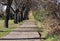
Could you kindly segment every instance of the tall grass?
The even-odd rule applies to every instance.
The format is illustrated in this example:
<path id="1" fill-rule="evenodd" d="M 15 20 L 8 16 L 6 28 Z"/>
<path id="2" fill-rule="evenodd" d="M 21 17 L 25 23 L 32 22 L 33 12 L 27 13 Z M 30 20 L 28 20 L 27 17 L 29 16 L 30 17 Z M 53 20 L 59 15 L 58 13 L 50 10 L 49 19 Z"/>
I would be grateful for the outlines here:
<path id="1" fill-rule="evenodd" d="M 41 11 L 37 10 L 33 12 L 33 15 L 36 20 L 42 22 L 47 18 L 47 11 Z"/>
<path id="2" fill-rule="evenodd" d="M 39 32 L 40 30 L 43 32 L 40 32 L 42 34 L 42 37 L 46 38 L 45 40 L 42 41 L 60 41 L 58 38 L 58 36 L 57 35 L 52 35 L 50 34 L 44 30 L 43 26 L 41 26 L 42 24 L 41 23 L 43 23 L 43 22 L 46 18 L 48 18 L 48 12 L 47 11 L 38 11 L 38 10 L 34 11 L 33 15 L 36 21 L 37 20 L 36 24 L 37 23 L 37 26 L 39 27 Z M 40 24 L 40 25 L 39 24 Z M 42 28 L 42 29 L 41 29 Z"/>

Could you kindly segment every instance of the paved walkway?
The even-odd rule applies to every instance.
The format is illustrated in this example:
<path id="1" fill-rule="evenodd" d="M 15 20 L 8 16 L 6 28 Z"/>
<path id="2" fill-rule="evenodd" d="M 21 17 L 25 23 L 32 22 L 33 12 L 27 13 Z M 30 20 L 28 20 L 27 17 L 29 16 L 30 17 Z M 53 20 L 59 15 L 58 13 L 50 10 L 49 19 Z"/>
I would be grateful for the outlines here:
<path id="1" fill-rule="evenodd" d="M 6 36 L 5 35 L 4 39 L 8 39 L 6 38 L 11 39 L 13 40 L 0 40 L 0 41 L 40 41 L 40 39 L 38 39 L 39 35 L 37 31 L 38 31 L 37 27 L 34 22 L 35 21 L 28 21 L 26 22 L 22 25 L 19 27 L 15 29 Z M 19 40 L 20 38 L 22 40 Z M 35 38 L 37 39 L 34 39 Z M 16 40 L 14 40 L 14 39 L 15 39 Z M 26 39 L 27 40 L 25 40 L 25 39 Z M 18 39 L 18 40 L 17 40 L 17 39 Z"/>

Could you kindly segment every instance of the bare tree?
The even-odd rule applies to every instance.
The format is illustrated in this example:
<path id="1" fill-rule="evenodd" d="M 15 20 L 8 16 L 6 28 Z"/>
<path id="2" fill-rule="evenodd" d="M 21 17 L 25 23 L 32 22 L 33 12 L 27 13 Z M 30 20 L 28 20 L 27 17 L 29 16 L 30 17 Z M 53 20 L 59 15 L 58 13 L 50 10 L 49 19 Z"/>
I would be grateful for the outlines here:
<path id="1" fill-rule="evenodd" d="M 10 11 L 11 3 L 12 5 L 12 0 L 7 0 L 7 7 L 5 17 L 5 27 L 8 28 L 8 23 Z"/>
<path id="2" fill-rule="evenodd" d="M 17 25 L 17 23 L 26 19 L 28 19 L 28 14 L 29 16 L 28 12 L 31 10 L 38 8 L 40 4 L 39 5 L 40 1 L 41 0 L 5 0 L 7 2 L 3 3 L 4 1 L 4 0 L 0 0 L 3 2 L 0 2 L 2 4 L 7 6 L 6 10 L 5 19 L 5 27 L 8 28 L 8 22 L 9 18 L 10 8 L 14 13 L 14 21 Z M 15 2 L 13 4 L 15 5 L 16 9 L 14 10 L 12 6 L 12 2 Z"/>

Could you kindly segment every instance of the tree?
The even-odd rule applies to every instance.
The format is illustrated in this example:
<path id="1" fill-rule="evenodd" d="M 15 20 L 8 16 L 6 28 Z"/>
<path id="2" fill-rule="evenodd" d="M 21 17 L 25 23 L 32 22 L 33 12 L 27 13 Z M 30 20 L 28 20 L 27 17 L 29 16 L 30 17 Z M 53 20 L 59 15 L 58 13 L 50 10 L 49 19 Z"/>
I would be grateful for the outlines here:
<path id="1" fill-rule="evenodd" d="M 7 0 L 7 7 L 5 17 L 5 27 L 8 28 L 8 23 L 10 11 L 11 3 L 12 5 L 12 0 Z"/>
<path id="2" fill-rule="evenodd" d="M 0 2 L 2 4 L 7 6 L 6 10 L 5 19 L 5 27 L 8 28 L 8 22 L 9 18 L 10 8 L 14 13 L 14 21 L 17 25 L 17 23 L 24 20 L 28 18 L 29 12 L 31 10 L 35 9 L 39 6 L 39 2 L 41 1 L 37 0 L 6 0 L 6 2 L 4 0 L 0 0 L 3 2 Z M 15 10 L 12 8 L 12 2 L 15 2 L 13 4 L 15 5 L 16 9 Z M 4 1 L 5 3 L 3 3 Z"/>

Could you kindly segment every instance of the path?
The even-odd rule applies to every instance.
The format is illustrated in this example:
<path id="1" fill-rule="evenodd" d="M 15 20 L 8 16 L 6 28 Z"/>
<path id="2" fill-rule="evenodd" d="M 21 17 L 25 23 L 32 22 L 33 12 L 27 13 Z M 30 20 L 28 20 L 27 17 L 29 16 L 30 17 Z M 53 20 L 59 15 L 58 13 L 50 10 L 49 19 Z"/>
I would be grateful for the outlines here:
<path id="1" fill-rule="evenodd" d="M 15 29 L 6 36 L 4 37 L 4 39 L 7 39 L 8 38 L 8 39 L 12 39 L 12 40 L 0 40 L 0 41 L 40 41 L 40 39 L 38 39 L 39 38 L 39 35 L 37 31 L 38 31 L 37 26 L 35 25 L 34 21 L 27 21 L 27 22 L 25 22 L 24 24 L 19 27 Z M 35 40 L 34 38 L 36 38 Z M 19 40 L 20 38 L 21 40 Z M 24 38 L 22 39 L 22 38 Z M 14 39 L 16 39 L 14 40 Z M 17 40 L 18 39 L 18 40 Z M 26 40 L 25 40 L 26 39 Z"/>

